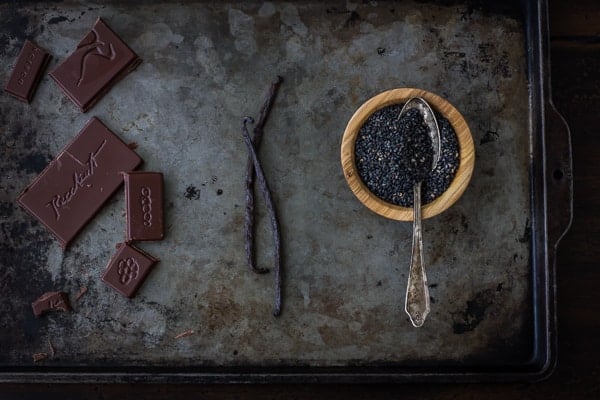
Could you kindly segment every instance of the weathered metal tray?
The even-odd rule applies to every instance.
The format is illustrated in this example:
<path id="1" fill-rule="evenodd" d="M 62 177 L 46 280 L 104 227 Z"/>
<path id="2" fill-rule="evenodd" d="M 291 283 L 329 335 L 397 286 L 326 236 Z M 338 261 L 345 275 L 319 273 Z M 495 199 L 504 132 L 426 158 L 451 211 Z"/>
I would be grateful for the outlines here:
<path id="1" fill-rule="evenodd" d="M 548 88 L 545 2 L 504 3 L 426 2 L 193 2 L 175 3 L 135 2 L 92 5 L 85 3 L 0 3 L 0 81 L 6 81 L 24 38 L 31 38 L 54 55 L 50 70 L 71 51 L 99 15 L 144 59 L 139 68 L 120 82 L 87 114 L 81 114 L 46 75 L 31 105 L 22 104 L 4 93 L 0 98 L 1 171 L 0 210 L 0 381 L 164 381 L 175 382 L 378 381 L 539 379 L 549 374 L 555 362 L 554 248 L 570 221 L 571 178 L 568 130 L 551 106 Z M 393 87 L 420 87 L 444 96 L 461 111 L 473 131 L 477 157 L 472 183 L 458 203 L 440 216 L 424 221 L 425 248 L 433 310 L 423 328 L 413 329 L 403 310 L 412 225 L 384 219 L 361 206 L 346 185 L 338 158 L 343 128 L 357 107 L 374 94 Z M 127 142 L 136 142 L 146 170 L 164 172 L 167 228 L 165 240 L 139 246 L 161 260 L 135 298 L 127 300 L 99 280 L 116 243 L 124 241 L 124 195 L 119 191 L 64 253 L 46 230 L 17 206 L 14 199 L 91 117 L 96 115 Z M 245 149 L 240 130 L 243 115 L 257 115 L 268 87 L 277 73 L 285 78 L 266 129 L 261 153 L 281 219 L 284 257 L 284 315 L 272 317 L 273 276 L 251 274 L 244 262 L 243 230 Z M 29 303 L 49 289 L 70 292 L 75 311 L 34 318 Z M 270 266 L 272 244 L 265 213 L 259 215 L 259 265 Z M 47 350 L 49 341 L 55 350 L 54 357 L 34 363 L 31 354 Z M 174 336 L 190 328 L 196 334 L 177 340 Z M 83 286 L 90 290 L 77 302 L 73 299 Z"/>

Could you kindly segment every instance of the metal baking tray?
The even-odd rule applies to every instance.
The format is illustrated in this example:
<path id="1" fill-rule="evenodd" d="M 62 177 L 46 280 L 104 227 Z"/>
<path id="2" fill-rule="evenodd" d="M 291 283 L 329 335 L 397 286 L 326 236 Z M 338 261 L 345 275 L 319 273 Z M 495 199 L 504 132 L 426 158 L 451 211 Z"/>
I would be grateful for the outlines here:
<path id="1" fill-rule="evenodd" d="M 0 95 L 1 172 L 0 209 L 0 381 L 227 382 L 362 382 L 535 380 L 547 377 L 556 363 L 555 248 L 571 219 L 571 160 L 568 128 L 552 106 L 549 88 L 546 2 L 407 1 L 397 2 L 132 2 L 0 3 L 0 81 L 6 81 L 24 38 L 30 38 L 54 55 L 49 71 L 71 51 L 100 15 L 145 61 L 120 82 L 89 113 L 81 114 L 46 75 L 30 106 Z M 358 106 L 375 94 L 394 87 L 419 87 L 442 95 L 463 113 L 474 136 L 477 159 L 471 184 L 460 200 L 442 215 L 424 221 L 425 254 L 433 309 L 423 328 L 414 329 L 403 312 L 412 225 L 385 219 L 362 207 L 347 186 L 340 166 L 339 148 L 346 123 Z M 135 298 L 127 300 L 101 282 L 101 274 L 117 244 L 125 239 L 124 194 L 119 190 L 64 253 L 47 231 L 16 205 L 15 198 L 92 116 L 97 116 L 127 142 L 136 142 L 146 170 L 164 173 L 167 229 L 165 240 L 139 246 L 160 260 Z M 243 115 L 256 115 L 276 74 L 285 77 L 264 134 L 261 155 L 282 223 L 284 267 L 284 309 L 280 318 L 272 317 L 273 276 L 251 274 L 244 262 L 243 230 L 245 149 L 240 129 Z M 34 318 L 30 305 L 43 291 L 62 290 L 70 294 L 75 311 Z M 258 265 L 269 267 L 272 258 L 268 220 L 258 200 Z M 34 363 L 31 354 L 46 351 L 52 342 L 54 357 Z M 175 336 L 190 328 L 196 334 L 175 340 Z M 77 302 L 73 299 L 83 286 L 90 290 Z"/>

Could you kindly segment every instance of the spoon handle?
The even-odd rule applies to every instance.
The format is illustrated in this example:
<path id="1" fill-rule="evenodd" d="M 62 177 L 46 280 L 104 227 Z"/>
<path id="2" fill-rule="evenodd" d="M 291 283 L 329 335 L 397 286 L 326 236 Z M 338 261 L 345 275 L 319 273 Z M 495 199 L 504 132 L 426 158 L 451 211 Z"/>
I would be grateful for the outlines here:
<path id="1" fill-rule="evenodd" d="M 409 316 L 413 326 L 418 327 L 422 326 L 430 310 L 430 301 L 424 265 L 421 222 L 421 182 L 414 184 L 413 190 L 414 194 L 413 209 L 414 213 L 413 218 L 413 236 L 411 260 L 405 303 L 405 311 Z"/>

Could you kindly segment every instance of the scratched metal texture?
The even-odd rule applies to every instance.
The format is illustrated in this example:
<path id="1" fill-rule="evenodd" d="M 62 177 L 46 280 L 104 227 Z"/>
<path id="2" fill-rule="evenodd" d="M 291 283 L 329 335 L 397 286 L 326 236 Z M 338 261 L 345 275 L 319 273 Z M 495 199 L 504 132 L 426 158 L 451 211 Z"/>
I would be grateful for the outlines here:
<path id="1" fill-rule="evenodd" d="M 3 92 L 0 96 L 0 294 L 0 366 L 7 368 L 33 367 L 32 353 L 48 351 L 49 340 L 57 353 L 35 367 L 93 366 L 209 366 L 487 365 L 525 362 L 533 352 L 530 263 L 529 106 L 524 26 L 520 16 L 456 4 L 372 2 L 259 2 L 158 4 L 141 2 L 101 5 L 84 2 L 0 4 L 0 81 L 6 82 L 24 38 L 31 38 L 54 55 L 48 71 L 68 55 L 100 16 L 144 59 L 139 68 L 120 82 L 87 114 L 80 113 L 46 74 L 31 104 L 23 104 Z M 339 150 L 345 124 L 361 103 L 379 92 L 396 87 L 420 87 L 444 96 L 462 112 L 472 131 L 476 147 L 476 164 L 472 182 L 462 198 L 448 211 L 424 222 L 425 257 L 433 309 L 423 328 L 413 329 L 403 310 L 411 243 L 411 224 L 384 219 L 362 206 L 347 187 L 340 165 Z M 115 246 L 125 238 L 124 195 L 120 189 L 64 253 L 48 232 L 14 203 L 17 196 L 93 115 L 98 117 L 127 142 L 135 142 L 144 161 L 143 170 L 163 172 L 165 184 L 166 239 L 138 246 L 161 260 L 134 299 L 125 299 L 99 280 Z M 243 225 L 244 202 L 243 179 L 247 154 L 239 128 L 244 115 L 257 115 L 269 86 L 277 73 L 285 77 L 267 125 L 260 153 L 282 223 L 284 308 L 281 318 L 272 317 L 273 275 L 253 275 L 244 264 Z M 30 305 L 43 291 L 60 290 L 69 292 L 74 311 L 34 318 Z M 258 194 L 258 265 L 271 268 L 272 242 L 263 202 Z M 179 339 L 173 337 L 190 328 L 196 334 Z M 83 286 L 90 290 L 77 302 L 74 297 Z"/>

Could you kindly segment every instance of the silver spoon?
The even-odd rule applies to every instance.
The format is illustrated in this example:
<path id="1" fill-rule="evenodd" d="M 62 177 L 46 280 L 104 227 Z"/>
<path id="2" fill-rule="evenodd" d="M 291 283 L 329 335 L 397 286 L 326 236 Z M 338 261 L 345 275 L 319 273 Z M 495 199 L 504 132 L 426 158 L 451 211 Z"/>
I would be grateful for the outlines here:
<path id="1" fill-rule="evenodd" d="M 414 327 L 421 327 L 430 311 L 430 300 L 424 264 L 421 222 L 421 182 L 416 182 L 413 187 L 414 198 L 413 205 L 413 235 L 411 261 L 405 303 L 405 310 L 408 315 Z M 411 109 L 418 109 L 422 116 L 428 128 L 428 132 L 432 140 L 433 158 L 431 170 L 435 169 L 441 153 L 441 144 L 439 127 L 435 115 L 427 102 L 418 96 L 407 100 L 399 115 L 399 119 L 406 112 Z"/>

